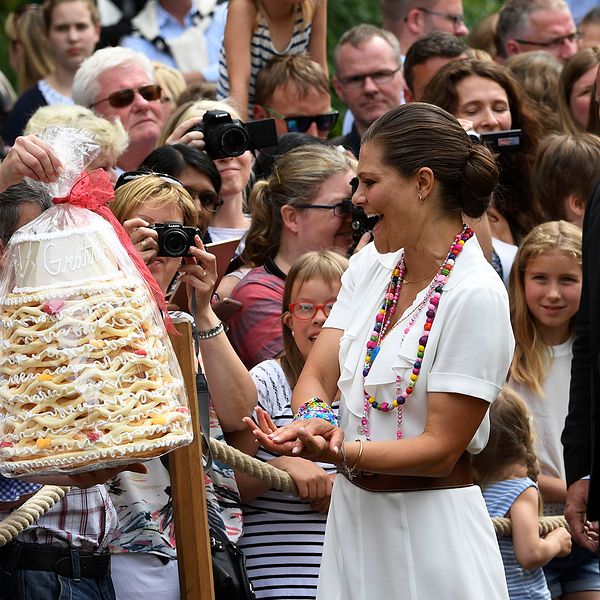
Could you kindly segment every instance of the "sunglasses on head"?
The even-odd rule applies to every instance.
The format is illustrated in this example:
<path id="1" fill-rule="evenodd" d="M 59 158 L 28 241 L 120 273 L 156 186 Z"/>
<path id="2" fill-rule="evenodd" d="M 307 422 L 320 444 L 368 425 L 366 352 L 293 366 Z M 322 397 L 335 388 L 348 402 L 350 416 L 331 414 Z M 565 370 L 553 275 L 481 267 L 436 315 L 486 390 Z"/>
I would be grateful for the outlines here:
<path id="1" fill-rule="evenodd" d="M 118 178 L 114 188 L 115 190 L 128 183 L 143 177 L 152 176 L 158 177 L 162 180 L 173 185 L 176 185 L 184 189 L 186 189 L 179 180 L 167 174 L 159 173 L 148 171 L 141 171 L 128 171 L 121 174 Z"/>
<path id="2" fill-rule="evenodd" d="M 107 97 L 90 105 L 89 108 L 92 108 L 101 103 L 107 101 L 114 108 L 120 108 L 128 106 L 133 103 L 136 92 L 140 94 L 144 100 L 149 102 L 159 100 L 161 96 L 162 89 L 160 85 L 156 84 L 149 84 L 135 89 L 129 88 L 116 91 L 111 94 Z"/>
<path id="3" fill-rule="evenodd" d="M 284 120 L 287 125 L 288 132 L 293 133 L 297 132 L 302 133 L 306 132 L 309 129 L 313 122 L 317 124 L 317 129 L 321 131 L 330 131 L 335 125 L 339 115 L 338 111 L 332 111 L 332 112 L 319 115 L 301 116 L 293 116 L 287 117 L 268 107 L 264 107 L 268 112 L 277 118 Z"/>

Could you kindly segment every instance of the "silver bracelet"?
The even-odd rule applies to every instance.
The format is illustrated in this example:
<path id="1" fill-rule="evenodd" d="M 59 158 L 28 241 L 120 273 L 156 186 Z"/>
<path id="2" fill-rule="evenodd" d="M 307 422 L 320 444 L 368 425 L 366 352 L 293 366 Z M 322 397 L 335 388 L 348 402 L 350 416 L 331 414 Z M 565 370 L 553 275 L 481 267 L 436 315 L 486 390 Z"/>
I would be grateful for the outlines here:
<path id="1" fill-rule="evenodd" d="M 204 340 L 212 338 L 224 332 L 224 326 L 222 322 L 223 321 L 219 321 L 217 325 L 209 329 L 197 331 L 198 338 Z"/>

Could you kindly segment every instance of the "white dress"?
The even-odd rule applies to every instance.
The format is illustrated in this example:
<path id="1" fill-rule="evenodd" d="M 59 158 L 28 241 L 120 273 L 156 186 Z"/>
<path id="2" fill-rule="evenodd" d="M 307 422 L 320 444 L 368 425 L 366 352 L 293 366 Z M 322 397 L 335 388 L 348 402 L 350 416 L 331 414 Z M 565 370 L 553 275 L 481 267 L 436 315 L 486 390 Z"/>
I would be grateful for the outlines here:
<path id="1" fill-rule="evenodd" d="M 330 508 L 317 596 L 321 600 L 438 600 L 504 600 L 508 598 L 503 567 L 494 531 L 479 488 L 474 486 L 444 490 L 375 493 L 362 490 L 341 477 L 336 477 Z M 513 352 L 513 343 L 506 290 L 501 280 L 485 259 L 475 237 L 466 243 L 445 286 L 426 349 L 418 382 L 404 407 L 403 437 L 416 437 L 423 431 L 427 416 L 427 392 L 449 392 L 470 395 L 491 403 L 495 400 L 505 379 Z M 393 268 L 402 252 L 380 255 L 371 244 L 352 258 L 343 279 L 338 300 L 325 326 L 344 330 L 340 345 L 340 421 L 348 440 L 357 439 L 363 404 L 363 365 L 366 341 L 371 331 Z M 403 342 L 404 327 L 401 323 L 388 334 L 366 380 L 366 390 L 374 394 L 378 401 L 392 402 L 396 392 L 396 374 L 408 376 L 416 357 L 416 350 L 426 316 L 423 310 Z M 397 412 L 370 411 L 371 439 L 392 440 L 396 438 Z M 490 419 L 486 416 L 467 449 L 472 453 L 478 453 L 487 443 Z M 408 316 L 424 297 L 424 289 L 402 316 Z"/>

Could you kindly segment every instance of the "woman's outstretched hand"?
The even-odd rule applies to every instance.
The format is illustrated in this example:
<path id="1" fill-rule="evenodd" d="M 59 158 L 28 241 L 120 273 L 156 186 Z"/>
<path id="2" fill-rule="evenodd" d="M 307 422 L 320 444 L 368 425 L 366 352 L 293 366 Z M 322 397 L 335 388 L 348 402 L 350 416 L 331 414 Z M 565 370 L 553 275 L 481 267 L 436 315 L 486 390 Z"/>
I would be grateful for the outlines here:
<path id="1" fill-rule="evenodd" d="M 278 429 L 274 424 L 268 413 L 258 406 L 255 410 L 258 424 L 248 416 L 243 420 L 261 445 L 275 453 L 291 456 L 299 456 L 313 460 L 339 465 L 342 459 L 341 448 L 344 437 L 343 430 L 323 419 L 317 418 L 295 421 Z"/>

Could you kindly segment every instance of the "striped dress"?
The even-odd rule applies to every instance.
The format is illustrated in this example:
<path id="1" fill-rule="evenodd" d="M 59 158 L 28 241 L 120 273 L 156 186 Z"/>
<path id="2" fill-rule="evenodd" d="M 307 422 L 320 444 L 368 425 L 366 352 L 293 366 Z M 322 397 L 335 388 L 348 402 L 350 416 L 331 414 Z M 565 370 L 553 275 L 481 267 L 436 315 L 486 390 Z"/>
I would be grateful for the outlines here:
<path id="1" fill-rule="evenodd" d="M 257 17 L 257 23 L 251 41 L 251 69 L 248 94 L 248 115 L 251 117 L 254 105 L 255 82 L 258 72 L 275 56 L 298 54 L 308 51 L 312 27 L 311 23 L 304 23 L 301 3 L 295 6 L 295 20 L 292 35 L 288 46 L 280 52 L 274 48 L 271 38 L 271 33 L 265 15 L 259 10 Z M 221 49 L 219 65 L 219 77 L 217 87 L 217 99 L 221 100 L 229 98 L 230 90 L 224 44 Z"/>
<path id="2" fill-rule="evenodd" d="M 518 562 L 515 556 L 514 549 L 511 537 L 501 536 L 498 540 L 504 566 L 510 600 L 551 600 L 551 596 L 547 586 L 542 567 L 529 570 L 525 570 Z M 483 495 L 490 517 L 505 517 L 515 501 L 528 487 L 538 487 L 529 477 L 498 481 L 491 484 L 483 490 Z"/>
<path id="3" fill-rule="evenodd" d="M 315 598 L 327 515 L 312 510 L 311 506 L 292 495 L 280 491 L 270 490 L 243 506 L 244 530 L 239 544 L 246 554 L 248 574 L 253 583 L 257 598 L 268 598 L 306 600 Z M 258 391 L 258 404 L 269 413 L 276 426 L 280 427 L 292 421 L 293 415 L 290 407 L 291 389 L 277 360 L 267 360 L 257 365 L 250 372 Z M 271 460 L 277 456 L 260 447 L 255 457 L 265 461 Z M 320 465 L 331 473 L 336 469 L 330 465 Z"/>

